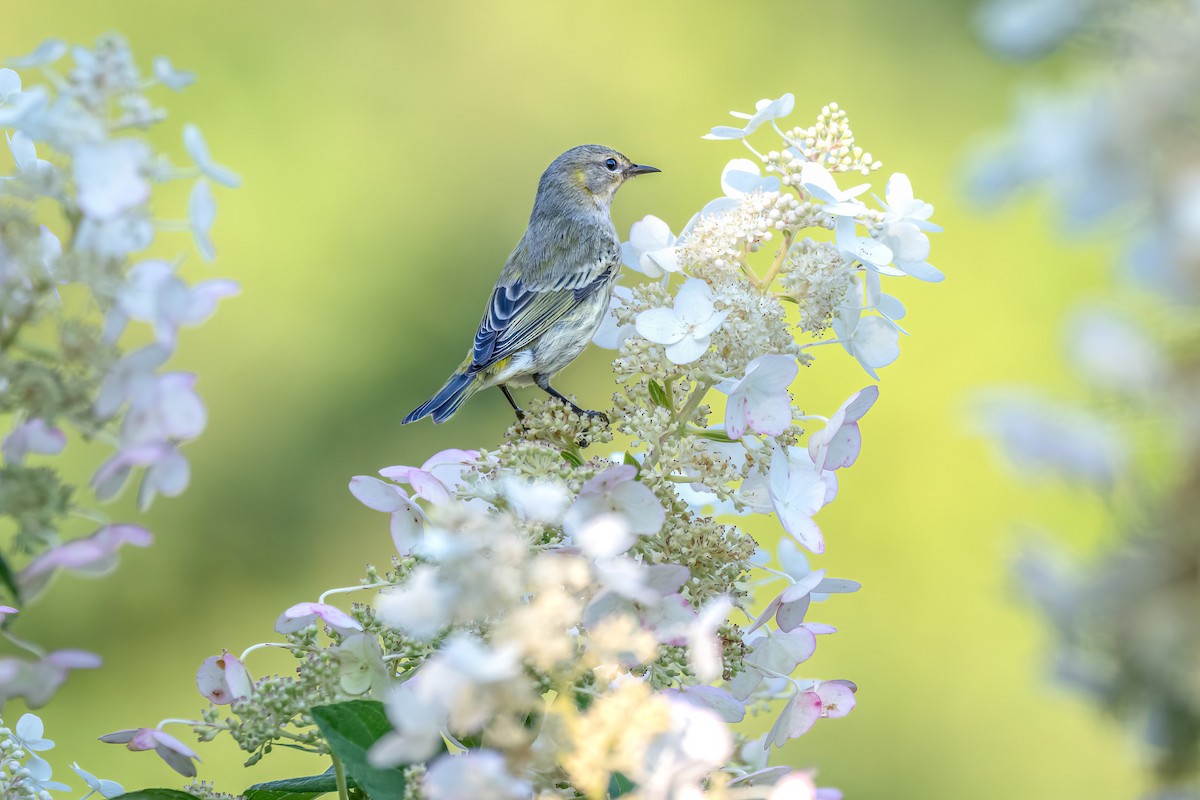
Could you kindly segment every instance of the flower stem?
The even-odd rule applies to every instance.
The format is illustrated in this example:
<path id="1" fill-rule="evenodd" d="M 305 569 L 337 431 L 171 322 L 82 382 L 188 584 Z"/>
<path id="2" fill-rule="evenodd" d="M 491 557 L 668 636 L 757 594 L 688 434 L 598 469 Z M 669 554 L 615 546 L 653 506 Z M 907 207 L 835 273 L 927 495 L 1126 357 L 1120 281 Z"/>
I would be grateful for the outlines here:
<path id="1" fill-rule="evenodd" d="M 686 427 L 692 416 L 696 411 L 702 402 L 710 387 L 708 383 L 700 382 L 689 397 L 687 402 L 677 415 L 678 424 L 677 433 L 682 436 L 686 433 Z"/>
<path id="2" fill-rule="evenodd" d="M 793 242 L 793 237 L 791 233 L 785 232 L 783 245 L 779 249 L 771 266 L 766 274 L 762 279 L 760 284 L 760 288 L 769 287 L 773 282 L 781 270 L 791 246 Z"/>
<path id="3" fill-rule="evenodd" d="M 336 755 L 330 754 L 333 766 L 339 800 L 349 800 L 348 788 L 342 763 Z"/>

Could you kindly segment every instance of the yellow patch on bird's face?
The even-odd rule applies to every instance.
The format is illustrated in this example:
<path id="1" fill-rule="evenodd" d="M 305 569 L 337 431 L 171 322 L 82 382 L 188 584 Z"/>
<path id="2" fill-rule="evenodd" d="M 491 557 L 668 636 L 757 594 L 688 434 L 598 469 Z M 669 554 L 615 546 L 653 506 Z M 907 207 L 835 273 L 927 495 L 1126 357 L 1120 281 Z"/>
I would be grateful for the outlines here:
<path id="1" fill-rule="evenodd" d="M 578 186 L 586 191 L 591 192 L 585 172 L 581 168 L 574 171 L 574 178 Z"/>

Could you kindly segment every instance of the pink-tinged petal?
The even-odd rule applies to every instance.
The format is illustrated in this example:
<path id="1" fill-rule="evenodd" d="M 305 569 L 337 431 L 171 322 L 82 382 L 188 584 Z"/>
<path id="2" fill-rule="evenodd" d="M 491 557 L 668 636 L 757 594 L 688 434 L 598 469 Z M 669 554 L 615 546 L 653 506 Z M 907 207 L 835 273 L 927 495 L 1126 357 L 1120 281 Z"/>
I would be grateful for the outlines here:
<path id="1" fill-rule="evenodd" d="M 402 489 L 394 484 L 385 482 L 369 476 L 356 476 L 351 479 L 349 486 L 351 493 L 361 502 L 369 508 L 384 512 L 396 512 L 411 507 Z"/>
<path id="2" fill-rule="evenodd" d="M 824 623 L 806 622 L 801 626 L 815 635 L 827 635 L 836 633 L 837 629 L 833 626 Z"/>
<path id="3" fill-rule="evenodd" d="M 785 632 L 790 632 L 800 627 L 803 622 L 811 602 L 811 596 L 806 594 L 791 602 L 781 602 L 776 615 L 776 621 L 780 629 Z"/>
<path id="4" fill-rule="evenodd" d="M 607 469 L 585 482 L 581 488 L 580 494 L 599 495 L 608 493 L 621 484 L 635 479 L 639 470 L 631 464 L 619 464 Z"/>
<path id="5" fill-rule="evenodd" d="M 785 390 L 798 375 L 798 365 L 796 360 L 793 356 L 774 354 L 767 354 L 756 358 L 747 365 L 746 380 L 752 379 L 752 383 L 768 391 L 774 391 Z"/>
<path id="6" fill-rule="evenodd" d="M 813 590 L 815 594 L 851 593 L 856 592 L 862 587 L 860 582 L 848 579 L 826 578 L 821 581 Z"/>
<path id="7" fill-rule="evenodd" d="M 730 394 L 726 409 L 725 422 L 725 430 L 730 439 L 739 440 L 744 436 L 748 426 L 748 421 L 746 411 L 747 400 L 744 393 Z"/>
<path id="8" fill-rule="evenodd" d="M 837 473 L 833 471 L 824 471 L 820 473 L 820 478 L 825 488 L 825 495 L 823 501 L 823 506 L 831 504 L 836 499 L 839 487 Z"/>
<path id="9" fill-rule="evenodd" d="M 820 697 L 815 692 L 800 692 L 786 704 L 767 737 L 766 743 L 780 747 L 790 739 L 798 738 L 811 729 L 821 715 L 822 706 Z"/>
<path id="10" fill-rule="evenodd" d="M 194 390 L 197 376 L 191 373 L 176 372 L 159 376 L 155 384 L 158 394 L 158 410 L 161 416 L 163 425 L 170 438 L 181 439 L 190 439 L 199 436 L 206 424 L 206 411 L 202 402 Z"/>
<path id="11" fill-rule="evenodd" d="M 774 672 L 786 675 L 791 674 L 797 666 L 812 657 L 817 647 L 815 634 L 802 626 L 790 632 L 771 632 L 766 636 L 754 641 L 752 662 Z"/>
<path id="12" fill-rule="evenodd" d="M 658 532 L 665 521 L 665 511 L 654 493 L 638 481 L 629 481 L 613 489 L 610 493 L 610 498 L 616 510 L 622 513 L 629 525 L 631 531 L 638 534 L 651 535 Z"/>
<path id="13" fill-rule="evenodd" d="M 474 461 L 479 458 L 479 451 L 473 450 L 465 450 L 454 448 L 448 448 L 432 455 L 423 464 L 421 469 L 432 474 L 437 467 L 452 465 L 459 465 Z"/>
<path id="14" fill-rule="evenodd" d="M 154 752 L 175 771 L 185 777 L 195 777 L 198 773 L 192 760 L 200 760 L 197 754 L 177 739 L 159 730 L 154 730 L 154 737 L 155 743 Z"/>
<path id="15" fill-rule="evenodd" d="M 120 524 L 103 527 L 89 536 L 67 542 L 43 553 L 27 565 L 17 577 L 25 595 L 31 597 L 43 589 L 56 570 L 65 569 L 93 576 L 100 576 L 110 573 L 117 565 L 117 552 L 122 545 L 127 544 L 144 548 L 152 544 L 153 538 L 149 532 L 137 525 Z"/>
<path id="16" fill-rule="evenodd" d="M 118 743 L 123 744 L 131 742 L 134 737 L 142 729 L 130 729 L 115 732 L 98 737 L 100 741 L 107 743 Z"/>
<path id="17" fill-rule="evenodd" d="M 767 800 L 820 800 L 820 790 L 816 789 L 811 777 L 804 773 L 792 773 L 781 780 L 774 786 Z"/>
<path id="18" fill-rule="evenodd" d="M 665 353 L 669 361 L 677 365 L 688 364 L 703 356 L 710 344 L 710 338 L 706 336 L 699 338 L 691 336 L 686 336 L 676 342 L 665 346 Z"/>
<path id="19" fill-rule="evenodd" d="M 831 718 L 838 718 L 846 716 L 856 706 L 856 699 L 854 691 L 847 684 L 837 681 L 825 681 L 817 688 L 816 693 L 820 698 L 822 706 L 822 715 Z"/>
<path id="20" fill-rule="evenodd" d="M 243 663 L 231 654 L 225 653 L 220 656 L 211 657 L 205 660 L 198 670 L 196 679 L 199 692 L 216 705 L 228 704 L 234 700 L 247 697 L 251 694 L 252 685 Z"/>
<path id="21" fill-rule="evenodd" d="M 789 632 L 799 627 L 803 622 L 811 601 L 811 593 L 815 587 L 819 585 L 825 574 L 825 570 L 818 570 L 807 575 L 785 590 L 780 596 L 780 602 L 776 620 L 781 630 Z"/>
<path id="22" fill-rule="evenodd" d="M 685 337 L 687 330 L 683 322 L 672 309 L 662 308 L 652 308 L 638 314 L 635 320 L 635 328 L 642 337 L 652 342 L 667 345 L 677 343 Z"/>
<path id="23" fill-rule="evenodd" d="M 392 513 L 390 519 L 390 533 L 397 552 L 402 555 L 409 555 L 417 545 L 424 525 L 425 518 L 419 507 L 410 505 Z"/>
<path id="24" fill-rule="evenodd" d="M 410 484 L 414 493 L 434 504 L 442 504 L 450 501 L 451 496 L 444 484 L 430 473 L 424 470 L 418 470 L 410 473 Z"/>
<path id="25" fill-rule="evenodd" d="M 779 435 L 788 429 L 792 421 L 792 409 L 790 399 L 787 394 L 764 396 L 759 398 L 747 397 L 745 416 L 747 426 L 756 433 L 773 436 Z"/>
<path id="26" fill-rule="evenodd" d="M 343 634 L 350 631 L 361 631 L 363 626 L 338 608 L 322 603 L 298 603 L 286 610 L 276 621 L 275 630 L 280 633 L 292 633 L 304 628 L 319 618 L 336 631 Z"/>
<path id="27" fill-rule="evenodd" d="M 860 429 L 856 423 L 848 423 L 843 425 L 831 436 L 826 449 L 824 463 L 818 466 L 827 470 L 833 470 L 853 466 L 861 450 L 862 440 Z"/>
<path id="28" fill-rule="evenodd" d="M 690 577 L 690 571 L 686 566 L 671 564 L 648 565 L 644 570 L 643 586 L 662 597 L 676 593 L 687 581 Z"/>
<path id="29" fill-rule="evenodd" d="M 791 535 L 804 547 L 815 554 L 820 554 L 824 552 L 824 546 L 823 537 L 818 526 L 812 519 L 802 515 L 789 514 L 787 515 L 781 514 L 780 519 L 786 531 Z"/>
<path id="30" fill-rule="evenodd" d="M 844 413 L 844 419 L 849 422 L 856 422 L 864 416 L 877 400 L 879 395 L 879 388 L 873 385 L 860 390 L 853 395 L 838 409 Z"/>
<path id="31" fill-rule="evenodd" d="M 420 470 L 419 467 L 400 465 L 388 467 L 379 470 L 378 473 L 385 478 L 400 483 L 408 483 L 412 472 Z"/>
<path id="32" fill-rule="evenodd" d="M 771 600 L 766 607 L 745 631 L 745 633 L 752 633 L 764 624 L 776 613 L 782 601 L 780 595 Z"/>

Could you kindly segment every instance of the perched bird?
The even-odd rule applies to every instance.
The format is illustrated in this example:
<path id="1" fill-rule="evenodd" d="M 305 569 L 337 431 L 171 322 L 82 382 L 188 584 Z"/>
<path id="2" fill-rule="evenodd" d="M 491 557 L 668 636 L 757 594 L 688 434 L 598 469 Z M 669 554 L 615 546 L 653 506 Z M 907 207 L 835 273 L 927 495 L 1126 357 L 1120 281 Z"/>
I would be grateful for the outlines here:
<path id="1" fill-rule="evenodd" d="M 609 212 L 616 191 L 632 176 L 661 171 L 654 167 L 636 164 L 617 151 L 598 145 L 582 145 L 568 150 L 553 161 L 541 176 L 528 227 L 500 274 L 467 357 L 439 391 L 405 418 L 405 424 L 430 415 L 436 424 L 449 419 L 466 399 L 485 387 L 498 386 L 520 418 L 524 413 L 512 396 L 508 387 L 533 384 L 571 406 L 577 413 L 604 416 L 599 412 L 582 410 L 550 385 L 551 378 L 582 353 L 604 318 L 621 265 L 619 240 Z"/>

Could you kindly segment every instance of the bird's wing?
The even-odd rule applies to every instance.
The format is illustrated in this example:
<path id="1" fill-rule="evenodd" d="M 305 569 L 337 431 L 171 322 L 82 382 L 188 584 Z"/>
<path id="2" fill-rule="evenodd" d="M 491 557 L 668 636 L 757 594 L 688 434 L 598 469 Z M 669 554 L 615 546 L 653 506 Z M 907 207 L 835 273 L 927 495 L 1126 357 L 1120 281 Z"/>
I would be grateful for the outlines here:
<path id="1" fill-rule="evenodd" d="M 477 371 L 493 365 L 529 346 L 552 325 L 587 297 L 610 283 L 620 269 L 620 253 L 615 243 L 606 241 L 593 247 L 575 248 L 567 252 L 559 251 L 549 256 L 564 259 L 563 268 L 554 270 L 536 269 L 521 270 L 522 274 L 502 280 L 495 288 L 474 341 L 471 369 Z"/>

